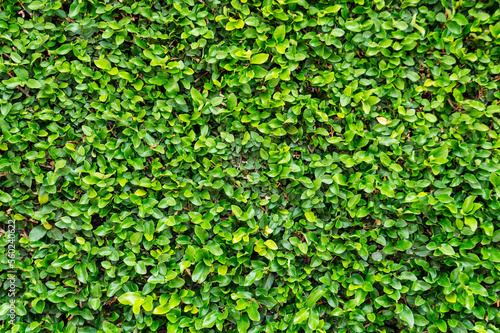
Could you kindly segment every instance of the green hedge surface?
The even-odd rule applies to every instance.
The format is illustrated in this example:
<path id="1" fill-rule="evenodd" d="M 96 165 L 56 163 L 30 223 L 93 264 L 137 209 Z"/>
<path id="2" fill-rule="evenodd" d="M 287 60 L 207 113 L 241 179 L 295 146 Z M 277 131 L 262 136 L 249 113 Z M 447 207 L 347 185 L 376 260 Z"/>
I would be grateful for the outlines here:
<path id="1" fill-rule="evenodd" d="M 339 333 L 355 332 L 500 333 L 500 90 L 500 1 L 436 0 L 310 0 L 2 0 L 0 6 L 0 332 L 116 333 L 120 332 Z"/>

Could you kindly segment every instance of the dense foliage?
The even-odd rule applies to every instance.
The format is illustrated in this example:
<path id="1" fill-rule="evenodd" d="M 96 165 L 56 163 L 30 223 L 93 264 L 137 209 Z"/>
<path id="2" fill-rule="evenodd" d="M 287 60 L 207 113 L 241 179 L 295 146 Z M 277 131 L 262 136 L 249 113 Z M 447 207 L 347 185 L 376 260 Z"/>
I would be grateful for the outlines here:
<path id="1" fill-rule="evenodd" d="M 499 332 L 500 322 L 500 208 L 499 103 L 500 7 L 498 1 L 406 0 L 307 1 L 303 0 L 166 0 L 162 1 L 104 0 L 3 0 L 0 5 L 0 162 L 1 282 L 0 330 L 14 332 L 267 332 Z M 17 261 L 9 268 L 9 237 L 15 238 Z M 9 270 L 15 271 L 15 299 L 10 294 Z M 13 299 L 17 316 L 11 325 L 9 300 Z M 7 224 L 16 222 L 17 234 L 10 236 Z"/>

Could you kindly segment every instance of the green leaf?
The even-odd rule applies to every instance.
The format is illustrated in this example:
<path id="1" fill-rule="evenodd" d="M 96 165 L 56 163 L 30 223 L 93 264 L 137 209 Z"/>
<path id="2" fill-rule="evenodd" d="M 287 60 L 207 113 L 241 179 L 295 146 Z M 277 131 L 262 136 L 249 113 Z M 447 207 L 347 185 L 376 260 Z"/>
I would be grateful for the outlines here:
<path id="1" fill-rule="evenodd" d="M 208 240 L 209 236 L 208 232 L 206 230 L 199 226 L 195 226 L 194 229 L 195 233 L 199 238 L 202 243 L 204 243 Z"/>
<path id="2" fill-rule="evenodd" d="M 417 314 L 415 314 L 414 317 L 415 325 L 418 326 L 426 326 L 430 323 L 429 322 L 424 316 Z"/>
<path id="3" fill-rule="evenodd" d="M 232 205 L 231 208 L 232 211 L 237 218 L 239 218 L 243 215 L 243 211 L 238 206 Z"/>
<path id="4" fill-rule="evenodd" d="M 47 231 L 43 226 L 36 226 L 30 231 L 29 238 L 31 242 L 37 241 L 41 239 L 46 235 Z"/>
<path id="5" fill-rule="evenodd" d="M 76 0 L 70 5 L 68 16 L 71 18 L 75 18 L 78 14 L 82 7 L 83 3 L 77 0 Z"/>
<path id="6" fill-rule="evenodd" d="M 192 274 L 192 278 L 193 282 L 200 283 L 201 283 L 206 280 L 207 277 L 210 272 L 210 267 L 205 264 L 201 262 L 196 265 L 194 272 Z"/>
<path id="7" fill-rule="evenodd" d="M 299 250 L 304 254 L 307 254 L 308 250 L 308 245 L 305 243 L 300 243 L 298 246 Z"/>
<path id="8" fill-rule="evenodd" d="M 260 321 L 260 314 L 258 310 L 258 306 L 259 306 L 257 302 L 253 302 L 250 307 L 247 308 L 247 312 L 250 320 L 255 321 Z"/>
<path id="9" fill-rule="evenodd" d="M 319 314 L 317 310 L 315 309 L 311 309 L 310 312 L 308 320 L 308 325 L 310 329 L 314 331 L 315 330 L 318 328 L 319 324 Z"/>
<path id="10" fill-rule="evenodd" d="M 110 63 L 106 59 L 102 58 L 99 59 L 94 61 L 95 64 L 98 68 L 108 70 L 108 71 L 112 69 L 112 67 Z"/>
<path id="11" fill-rule="evenodd" d="M 14 77 L 7 80 L 2 81 L 3 84 L 8 88 L 13 89 L 17 87 L 18 86 L 23 85 L 23 80 L 17 77 Z"/>
<path id="12" fill-rule="evenodd" d="M 32 89 L 37 89 L 41 88 L 42 85 L 36 80 L 32 79 L 28 79 L 26 84 L 27 86 L 28 87 Z"/>
<path id="13" fill-rule="evenodd" d="M 139 292 L 129 292 L 122 294 L 118 299 L 119 303 L 126 305 L 134 305 L 135 303 L 140 301 L 143 300 L 143 297 L 141 293 Z"/>
<path id="14" fill-rule="evenodd" d="M 424 118 L 428 121 L 433 123 L 437 121 L 437 117 L 431 113 L 424 113 Z"/>
<path id="15" fill-rule="evenodd" d="M 326 290 L 322 287 L 315 287 L 317 288 L 313 289 L 309 296 L 307 298 L 306 302 L 306 306 L 310 308 L 314 306 L 318 301 L 326 292 Z"/>
<path id="16" fill-rule="evenodd" d="M 499 38 L 500 36 L 500 21 L 498 21 L 495 25 L 491 25 L 490 24 L 489 29 L 491 33 L 494 38 Z"/>
<path id="17" fill-rule="evenodd" d="M 397 28 L 401 30 L 406 30 L 408 28 L 408 24 L 403 21 L 398 21 L 393 25 Z"/>
<path id="18" fill-rule="evenodd" d="M 303 308 L 297 312 L 294 317 L 293 324 L 295 325 L 299 324 L 307 319 L 309 315 L 309 309 Z"/>
<path id="19" fill-rule="evenodd" d="M 447 146 L 443 146 L 432 150 L 429 155 L 429 157 L 431 161 L 436 160 L 440 161 L 437 163 L 442 164 L 446 163 L 449 151 Z"/>
<path id="20" fill-rule="evenodd" d="M 203 105 L 204 99 L 202 95 L 197 89 L 193 88 L 191 88 L 191 96 L 193 100 L 198 105 Z"/>
<path id="21" fill-rule="evenodd" d="M 138 196 L 143 196 L 147 194 L 148 193 L 144 190 L 140 188 L 141 189 L 137 189 L 134 194 Z"/>
<path id="22" fill-rule="evenodd" d="M 12 201 L 12 197 L 9 194 L 4 192 L 0 190 L 0 201 L 6 203 L 10 203 Z"/>
<path id="23" fill-rule="evenodd" d="M 486 289 L 480 284 L 476 282 L 469 282 L 468 286 L 466 286 L 476 294 L 479 295 L 486 297 L 488 296 L 488 293 Z"/>
<path id="24" fill-rule="evenodd" d="M 451 256 L 455 254 L 454 248 L 449 245 L 450 244 L 445 244 L 445 243 L 441 245 L 440 250 L 446 255 L 447 255 Z"/>
<path id="25" fill-rule="evenodd" d="M 208 315 L 207 314 L 203 320 L 203 325 L 202 323 L 203 328 L 210 328 L 214 326 L 216 322 L 217 318 L 217 311 L 212 311 Z"/>
<path id="26" fill-rule="evenodd" d="M 278 246 L 276 244 L 273 240 L 270 239 L 264 242 L 264 243 L 266 246 L 272 250 L 278 250 Z"/>
<path id="27" fill-rule="evenodd" d="M 252 55 L 251 64 L 261 64 L 265 63 L 268 59 L 269 57 L 269 55 L 265 53 L 259 53 L 261 54 L 257 54 L 253 56 Z"/>
<path id="28" fill-rule="evenodd" d="M 492 172 L 494 173 L 490 173 L 489 178 L 490 181 L 495 188 L 500 188 L 500 175 L 497 175 L 499 174 Z"/>
<path id="29" fill-rule="evenodd" d="M 404 305 L 402 310 L 399 316 L 403 322 L 404 321 L 410 328 L 413 328 L 414 326 L 414 318 L 413 313 L 410 308 L 406 305 Z"/>
<path id="30" fill-rule="evenodd" d="M 104 321 L 103 324 L 103 329 L 104 333 L 118 333 L 122 332 L 122 328 L 120 328 L 112 323 L 108 322 L 109 321 Z"/>
<path id="31" fill-rule="evenodd" d="M 167 313 L 171 310 L 171 307 L 167 305 L 160 305 L 153 310 L 153 314 L 156 314 L 161 315 Z"/>
<path id="32" fill-rule="evenodd" d="M 349 30 L 356 32 L 359 31 L 360 23 L 356 21 L 348 21 L 345 23 L 345 27 Z"/>
<path id="33" fill-rule="evenodd" d="M 279 25 L 274 31 L 273 35 L 273 39 L 280 43 L 284 41 L 286 32 L 286 26 L 282 25 Z"/>
<path id="34" fill-rule="evenodd" d="M 464 201 L 462 207 L 462 211 L 464 214 L 468 214 L 471 213 L 474 207 L 474 200 L 475 200 L 477 196 L 473 195 L 469 195 Z"/>
<path id="35" fill-rule="evenodd" d="M 55 170 L 61 169 L 65 167 L 66 165 L 66 160 L 58 160 L 55 164 Z"/>
<path id="36" fill-rule="evenodd" d="M 174 94 L 180 91 L 180 88 L 177 82 L 178 81 L 173 78 L 171 78 L 166 82 L 167 83 L 163 85 L 167 93 L 172 94 Z"/>
<path id="37" fill-rule="evenodd" d="M 220 256 L 224 253 L 220 245 L 214 241 L 210 240 L 205 246 L 205 248 L 209 250 L 212 254 L 216 256 Z"/>
<path id="38" fill-rule="evenodd" d="M 234 110 L 236 108 L 237 104 L 237 99 L 234 93 L 231 93 L 228 98 L 227 101 L 227 105 L 230 110 Z"/>
<path id="39" fill-rule="evenodd" d="M 317 222 L 317 219 L 314 213 L 310 211 L 304 213 L 307 220 L 307 221 L 312 222 Z"/>
<path id="40" fill-rule="evenodd" d="M 247 333 L 250 326 L 250 323 L 249 319 L 247 315 L 241 315 L 239 319 L 236 320 L 237 325 L 238 333 Z"/>
<path id="41" fill-rule="evenodd" d="M 0 316 L 5 316 L 3 315 L 7 314 L 10 309 L 10 303 L 8 302 L 3 303 L 0 307 Z"/>

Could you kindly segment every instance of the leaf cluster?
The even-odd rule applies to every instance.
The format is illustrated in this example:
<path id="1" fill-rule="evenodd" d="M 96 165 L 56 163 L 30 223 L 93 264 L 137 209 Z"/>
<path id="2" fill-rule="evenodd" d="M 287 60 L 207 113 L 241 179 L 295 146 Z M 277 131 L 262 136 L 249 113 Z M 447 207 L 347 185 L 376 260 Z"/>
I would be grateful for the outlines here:
<path id="1" fill-rule="evenodd" d="M 86 333 L 151 332 L 320 332 L 470 332 L 491 333 L 500 331 L 500 249 L 500 102 L 500 9 L 498 1 L 408 0 L 316 0 L 139 0 L 5 0 L 0 3 L 0 281 L 0 331 Z M 3 224 L 13 220 L 17 223 L 15 324 L 10 323 L 8 234 Z"/>

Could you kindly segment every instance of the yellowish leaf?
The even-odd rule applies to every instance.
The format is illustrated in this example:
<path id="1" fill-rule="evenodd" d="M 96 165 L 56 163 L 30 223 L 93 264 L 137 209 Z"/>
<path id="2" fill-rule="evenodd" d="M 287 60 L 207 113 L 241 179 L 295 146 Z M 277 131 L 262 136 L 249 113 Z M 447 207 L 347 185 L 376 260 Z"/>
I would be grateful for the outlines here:
<path id="1" fill-rule="evenodd" d="M 142 189 L 138 189 L 134 194 L 138 196 L 143 196 L 148 193 Z"/>
<path id="2" fill-rule="evenodd" d="M 270 240 L 267 240 L 264 244 L 269 248 L 272 250 L 278 250 L 278 246 L 277 245 L 274 241 L 269 239 Z"/>
<path id="3" fill-rule="evenodd" d="M 389 120 L 388 120 L 384 117 L 376 117 L 377 121 L 381 124 L 383 125 L 387 125 L 391 123 L 393 121 Z"/>

